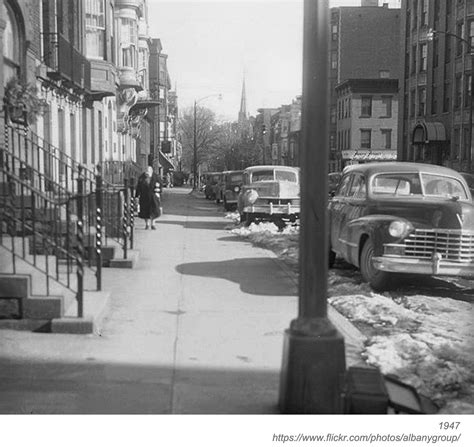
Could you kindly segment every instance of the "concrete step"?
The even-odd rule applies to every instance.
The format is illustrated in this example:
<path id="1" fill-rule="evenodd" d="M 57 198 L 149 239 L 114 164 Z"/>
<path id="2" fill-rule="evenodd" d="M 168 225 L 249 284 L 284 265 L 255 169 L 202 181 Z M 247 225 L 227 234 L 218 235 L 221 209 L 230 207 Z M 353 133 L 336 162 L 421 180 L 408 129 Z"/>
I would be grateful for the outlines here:
<path id="1" fill-rule="evenodd" d="M 25 319 L 44 320 L 48 319 L 59 318 L 64 315 L 64 300 L 63 296 L 31 296 L 31 275 L 26 275 L 6 274 L 4 273 L 0 275 L 0 298 L 1 302 L 0 317 L 12 317 L 16 319 Z"/>
<path id="2" fill-rule="evenodd" d="M 22 318 L 31 319 L 51 319 L 64 317 L 64 298 L 61 296 L 33 296 L 22 301 Z"/>
<path id="3" fill-rule="evenodd" d="M 101 291 L 97 292 L 89 291 L 85 291 L 83 299 L 83 317 L 77 317 L 78 314 L 77 301 L 73 301 L 62 318 L 53 319 L 51 322 L 51 332 L 58 333 L 83 334 L 93 333 L 94 334 L 100 334 L 103 324 L 104 319 L 109 308 L 111 295 L 110 291 Z"/>
<path id="4" fill-rule="evenodd" d="M 24 299 L 30 296 L 31 285 L 30 283 L 32 278 L 28 275 L 14 275 L 6 273 L 0 273 L 0 298 L 16 299 Z"/>
<path id="5" fill-rule="evenodd" d="M 138 261 L 139 257 L 139 251 L 137 250 L 128 250 L 127 253 L 127 259 L 123 259 L 123 257 L 121 257 L 115 258 L 110 260 L 110 267 L 113 268 L 134 268 Z"/>

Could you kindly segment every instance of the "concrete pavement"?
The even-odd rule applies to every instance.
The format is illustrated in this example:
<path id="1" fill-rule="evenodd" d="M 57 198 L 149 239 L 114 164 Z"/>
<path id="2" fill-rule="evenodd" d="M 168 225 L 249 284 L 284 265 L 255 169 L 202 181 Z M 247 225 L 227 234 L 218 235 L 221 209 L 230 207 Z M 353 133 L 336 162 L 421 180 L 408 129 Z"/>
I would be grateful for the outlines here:
<path id="1" fill-rule="evenodd" d="M 110 309 L 100 335 L 45 334 L 0 330 L 0 413 L 113 413 L 241 414 L 277 414 L 279 375 L 281 365 L 283 332 L 297 313 L 297 285 L 294 277 L 269 251 L 254 247 L 226 230 L 230 223 L 224 219 L 222 208 L 201 197 L 190 195 L 187 188 L 175 188 L 164 191 L 164 215 L 158 220 L 157 231 L 145 230 L 141 220 L 136 225 L 136 247 L 141 253 L 135 269 L 104 269 L 104 288 L 112 291 Z M 360 361 L 361 337 L 341 316 L 331 310 L 330 316 L 346 338 L 347 364 Z"/>

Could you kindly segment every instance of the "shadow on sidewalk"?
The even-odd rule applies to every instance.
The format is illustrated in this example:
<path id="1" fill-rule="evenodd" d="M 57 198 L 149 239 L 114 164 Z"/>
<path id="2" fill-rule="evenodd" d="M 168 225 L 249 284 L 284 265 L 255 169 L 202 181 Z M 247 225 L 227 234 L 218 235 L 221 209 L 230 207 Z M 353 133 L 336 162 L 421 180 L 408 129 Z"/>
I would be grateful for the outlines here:
<path id="1" fill-rule="evenodd" d="M 276 296 L 294 296 L 297 292 L 295 284 L 287 278 L 276 264 L 273 258 L 267 257 L 263 258 L 237 258 L 232 260 L 213 262 L 201 262 L 181 264 L 175 267 L 180 274 L 207 277 L 211 277 L 225 279 L 239 284 L 242 291 L 249 294 Z M 279 273 L 282 273 L 278 276 L 274 276 Z"/>
<path id="2" fill-rule="evenodd" d="M 162 364 L 99 362 L 92 358 L 71 362 L 48 361 L 33 359 L 22 362 L 0 358 L 1 371 L 0 378 L 0 414 L 277 414 L 279 371 L 227 368 L 184 366 L 175 371 L 171 365 Z"/>
<path id="3" fill-rule="evenodd" d="M 216 221 L 194 221 L 164 220 L 160 220 L 158 223 L 161 225 L 181 225 L 188 229 L 193 229 L 214 230 L 224 230 L 228 224 L 228 222 Z"/>

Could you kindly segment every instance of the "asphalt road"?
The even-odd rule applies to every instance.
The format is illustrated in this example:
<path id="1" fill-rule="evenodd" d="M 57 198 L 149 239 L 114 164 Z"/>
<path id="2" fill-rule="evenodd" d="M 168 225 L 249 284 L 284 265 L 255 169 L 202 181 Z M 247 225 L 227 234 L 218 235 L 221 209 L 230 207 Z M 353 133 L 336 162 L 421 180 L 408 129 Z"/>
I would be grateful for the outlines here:
<path id="1" fill-rule="evenodd" d="M 110 310 L 100 335 L 41 334 L 0 329 L 0 413 L 93 414 L 159 414 L 168 413 L 207 414 L 276 414 L 283 332 L 297 313 L 296 285 L 269 252 L 255 247 L 228 233 L 222 210 L 213 203 L 189 194 L 190 189 L 176 188 L 164 191 L 164 215 L 158 220 L 157 231 L 145 230 L 142 220 L 136 223 L 136 247 L 141 253 L 136 269 L 104 269 L 104 288 L 112 291 Z"/>

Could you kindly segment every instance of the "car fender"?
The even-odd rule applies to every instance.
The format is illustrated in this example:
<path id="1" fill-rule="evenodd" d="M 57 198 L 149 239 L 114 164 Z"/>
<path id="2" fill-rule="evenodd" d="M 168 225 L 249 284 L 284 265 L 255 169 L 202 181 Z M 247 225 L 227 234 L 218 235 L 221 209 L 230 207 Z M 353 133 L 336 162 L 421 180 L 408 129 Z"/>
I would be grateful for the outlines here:
<path id="1" fill-rule="evenodd" d="M 367 238 L 371 239 L 374 245 L 375 254 L 378 256 L 382 255 L 384 250 L 384 244 L 389 243 L 395 243 L 405 238 L 406 234 L 400 238 L 396 238 L 390 235 L 388 231 L 390 224 L 394 221 L 402 221 L 412 226 L 409 220 L 393 215 L 369 215 L 354 219 L 347 223 L 348 227 L 353 249 L 350 256 L 350 262 L 355 266 L 359 267 L 360 254 L 364 243 Z"/>

